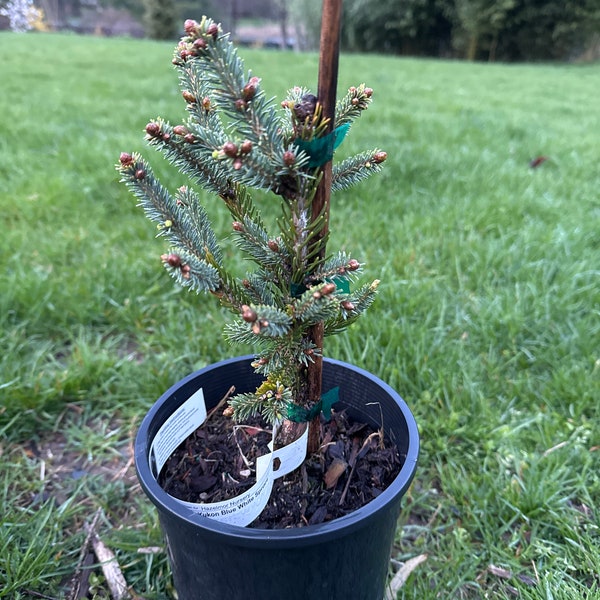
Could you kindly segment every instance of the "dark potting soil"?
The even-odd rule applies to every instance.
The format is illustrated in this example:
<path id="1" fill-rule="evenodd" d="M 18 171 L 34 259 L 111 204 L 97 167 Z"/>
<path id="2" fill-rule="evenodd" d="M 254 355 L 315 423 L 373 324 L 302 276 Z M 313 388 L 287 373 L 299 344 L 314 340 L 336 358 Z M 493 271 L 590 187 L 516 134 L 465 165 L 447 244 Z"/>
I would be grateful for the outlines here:
<path id="1" fill-rule="evenodd" d="M 291 473 L 275 480 L 269 502 L 260 515 L 248 527 L 268 529 L 299 527 L 325 522 L 348 514 L 365 505 L 388 487 L 400 470 L 402 462 L 395 445 L 384 439 L 382 444 L 380 432 L 363 423 L 356 422 L 343 411 L 333 414 L 331 421 L 321 420 L 322 445 L 319 452 L 307 458 L 302 466 Z M 161 471 L 158 481 L 165 491 L 176 498 L 189 502 L 211 503 L 229 499 L 242 493 L 254 484 L 256 458 L 269 452 L 268 445 L 271 439 L 271 428 L 258 418 L 238 426 L 230 419 L 216 413 L 185 440 L 172 454 Z"/>

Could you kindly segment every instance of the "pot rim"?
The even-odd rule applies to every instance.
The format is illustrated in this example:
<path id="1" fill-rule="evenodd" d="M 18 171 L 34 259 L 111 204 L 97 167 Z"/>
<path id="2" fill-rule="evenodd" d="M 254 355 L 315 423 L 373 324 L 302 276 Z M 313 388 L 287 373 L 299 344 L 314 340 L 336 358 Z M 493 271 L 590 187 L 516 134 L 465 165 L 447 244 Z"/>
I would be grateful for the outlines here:
<path id="1" fill-rule="evenodd" d="M 158 509 L 215 535 L 225 535 L 235 539 L 237 543 L 251 543 L 257 541 L 272 540 L 274 546 L 297 545 L 303 543 L 315 543 L 321 536 L 336 537 L 349 534 L 358 527 L 365 527 L 365 521 L 375 516 L 378 511 L 406 492 L 414 476 L 419 452 L 419 435 L 416 422 L 407 404 L 394 389 L 378 377 L 359 367 L 336 359 L 324 358 L 324 362 L 351 370 L 370 379 L 383 389 L 394 401 L 402 413 L 408 432 L 408 442 L 405 461 L 394 481 L 378 496 L 362 507 L 345 516 L 324 523 L 297 528 L 269 530 L 230 525 L 186 510 L 177 500 L 162 489 L 152 473 L 149 460 L 150 445 L 149 430 L 158 410 L 177 389 L 190 380 L 232 363 L 254 360 L 254 354 L 228 359 L 211 364 L 190 374 L 177 382 L 164 393 L 160 397 L 147 412 L 140 425 L 136 436 L 134 450 L 135 465 L 139 481 L 146 494 Z"/>

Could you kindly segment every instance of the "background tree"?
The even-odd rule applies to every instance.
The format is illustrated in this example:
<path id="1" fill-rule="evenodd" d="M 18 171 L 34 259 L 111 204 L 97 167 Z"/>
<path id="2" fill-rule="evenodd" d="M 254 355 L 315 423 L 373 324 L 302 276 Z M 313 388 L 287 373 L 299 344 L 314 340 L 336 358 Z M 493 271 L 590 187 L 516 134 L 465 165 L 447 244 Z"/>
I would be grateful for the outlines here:
<path id="1" fill-rule="evenodd" d="M 177 12 L 174 0 L 143 0 L 144 14 L 144 23 L 147 36 L 153 39 L 164 40 L 175 38 L 178 32 L 177 21 Z"/>

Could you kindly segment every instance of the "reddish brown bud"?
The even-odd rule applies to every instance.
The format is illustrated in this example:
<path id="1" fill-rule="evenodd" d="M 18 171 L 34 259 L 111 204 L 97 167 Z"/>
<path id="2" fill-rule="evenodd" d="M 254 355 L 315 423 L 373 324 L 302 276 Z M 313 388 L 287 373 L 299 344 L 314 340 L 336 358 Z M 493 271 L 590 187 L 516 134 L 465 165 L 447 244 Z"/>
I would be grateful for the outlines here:
<path id="1" fill-rule="evenodd" d="M 241 112 L 245 111 L 247 107 L 247 104 L 245 100 L 241 99 L 237 99 L 235 102 L 235 109 Z"/>
<path id="2" fill-rule="evenodd" d="M 251 284 L 249 280 L 247 279 L 243 279 L 242 281 L 242 285 L 247 289 L 251 287 Z"/>
<path id="3" fill-rule="evenodd" d="M 127 167 L 132 165 L 134 161 L 132 155 L 128 153 L 122 152 L 120 155 L 120 162 L 123 167 Z"/>
<path id="4" fill-rule="evenodd" d="M 355 98 L 352 98 L 351 103 L 353 106 L 357 106 L 359 104 L 359 100 L 356 96 Z"/>
<path id="5" fill-rule="evenodd" d="M 135 173 L 135 178 L 139 180 L 144 179 L 146 174 L 144 170 L 142 169 L 137 169 Z"/>
<path id="6" fill-rule="evenodd" d="M 184 279 L 189 279 L 190 277 L 191 268 L 190 265 L 186 264 L 181 266 L 181 273 Z"/>
<path id="7" fill-rule="evenodd" d="M 227 142 L 223 145 L 222 149 L 225 155 L 231 158 L 233 158 L 237 157 L 238 153 L 238 148 L 236 144 L 232 142 Z"/>
<path id="8" fill-rule="evenodd" d="M 193 33 L 198 28 L 198 24 L 195 20 L 191 19 L 187 19 L 184 23 L 184 30 L 188 35 Z"/>
<path id="9" fill-rule="evenodd" d="M 341 306 L 344 310 L 348 311 L 352 311 L 355 309 L 355 305 L 352 302 L 348 301 L 343 301 L 342 303 L 341 301 Z"/>
<path id="10" fill-rule="evenodd" d="M 242 154 L 247 154 L 251 152 L 253 147 L 253 143 L 249 140 L 245 140 L 241 145 L 240 149 Z"/>
<path id="11" fill-rule="evenodd" d="M 182 93 L 183 98 L 184 98 L 187 103 L 194 103 L 196 102 L 196 98 L 193 94 L 193 93 L 188 90 L 184 90 Z"/>
<path id="12" fill-rule="evenodd" d="M 223 411 L 223 413 L 222 413 L 224 417 L 229 418 L 233 417 L 234 413 L 234 409 L 230 406 L 227 406 Z"/>
<path id="13" fill-rule="evenodd" d="M 295 153 L 289 150 L 284 152 L 283 157 L 283 161 L 286 166 L 291 166 L 295 163 L 296 159 Z"/>
<path id="14" fill-rule="evenodd" d="M 373 91 L 373 89 L 368 87 L 367 86 L 364 90 L 364 92 L 365 96 L 369 98 L 372 97 Z"/>
<path id="15" fill-rule="evenodd" d="M 191 144 L 195 142 L 195 138 L 193 134 L 189 133 L 184 136 L 184 139 L 187 143 Z"/>
<path id="16" fill-rule="evenodd" d="M 203 50 L 207 47 L 207 43 L 205 39 L 203 38 L 198 38 L 193 42 L 193 46 L 195 50 Z"/>
<path id="17" fill-rule="evenodd" d="M 163 254 L 161 257 L 162 260 L 170 266 L 173 267 L 179 267 L 182 265 L 182 261 L 180 256 L 174 253 L 169 253 L 171 254 Z"/>
<path id="18" fill-rule="evenodd" d="M 207 28 L 206 33 L 211 36 L 215 39 L 217 38 L 219 30 L 219 26 L 215 23 L 211 23 L 211 25 Z"/>
<path id="19" fill-rule="evenodd" d="M 160 129 L 160 125 L 155 122 L 151 122 L 147 124 L 145 129 L 147 134 L 152 137 L 156 137 L 160 135 L 161 130 Z"/>
<path id="20" fill-rule="evenodd" d="M 243 163 L 241 159 L 239 158 L 235 158 L 232 164 L 234 170 L 240 170 L 243 165 Z"/>
<path id="21" fill-rule="evenodd" d="M 181 136 L 185 136 L 188 132 L 187 128 L 185 126 L 181 125 L 176 125 L 178 126 L 173 127 L 173 132 L 177 135 Z"/>
<path id="22" fill-rule="evenodd" d="M 315 300 L 317 300 L 321 298 L 322 297 L 322 293 L 319 291 L 314 291 L 312 295 Z"/>
<path id="23" fill-rule="evenodd" d="M 268 248 L 274 252 L 279 252 L 279 247 L 278 243 L 274 240 L 269 240 L 268 243 Z"/>
<path id="24" fill-rule="evenodd" d="M 248 101 L 254 98 L 256 94 L 260 80 L 258 77 L 251 77 L 248 82 L 244 87 L 242 91 L 242 98 L 247 101 Z"/>
<path id="25" fill-rule="evenodd" d="M 357 270 L 360 266 L 360 263 L 355 259 L 351 259 L 346 266 L 349 271 L 353 271 Z"/>
<path id="26" fill-rule="evenodd" d="M 202 107 L 205 109 L 203 110 L 209 111 L 211 108 L 211 102 L 209 97 L 207 96 L 203 98 L 202 103 Z"/>
<path id="27" fill-rule="evenodd" d="M 320 290 L 323 295 L 328 295 L 334 292 L 336 288 L 336 286 L 334 283 L 330 282 L 323 285 Z"/>
<path id="28" fill-rule="evenodd" d="M 379 151 L 374 154 L 372 158 L 373 162 L 377 164 L 383 163 L 387 158 L 387 153 L 383 151 Z"/>
<path id="29" fill-rule="evenodd" d="M 244 231 L 244 227 L 242 223 L 238 221 L 234 221 L 232 224 L 232 227 L 234 231 L 242 232 Z"/>
<path id="30" fill-rule="evenodd" d="M 242 305 L 241 310 L 241 315 L 243 320 L 250 323 L 254 323 L 258 317 L 257 313 L 251 307 L 247 305 Z"/>

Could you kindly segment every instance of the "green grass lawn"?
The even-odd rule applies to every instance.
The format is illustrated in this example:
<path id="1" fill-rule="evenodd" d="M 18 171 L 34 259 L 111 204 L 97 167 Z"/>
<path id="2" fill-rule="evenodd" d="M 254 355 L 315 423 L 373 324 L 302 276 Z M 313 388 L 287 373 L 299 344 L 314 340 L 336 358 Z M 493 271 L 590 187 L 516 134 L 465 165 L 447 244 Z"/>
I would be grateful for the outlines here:
<path id="1" fill-rule="evenodd" d="M 380 297 L 367 316 L 346 334 L 329 341 L 326 354 L 364 366 L 393 385 L 412 406 L 423 438 L 420 465 L 398 528 L 395 561 L 428 555 L 397 595 L 405 599 L 478 598 L 556 600 L 600 598 L 600 184 L 598 161 L 600 65 L 492 65 L 355 55 L 341 57 L 340 88 L 364 82 L 375 89 L 374 102 L 339 150 L 340 155 L 377 145 L 389 155 L 384 173 L 333 199 L 331 248 L 343 247 L 367 263 L 365 278 L 382 279 Z M 161 243 L 119 180 L 113 166 L 121 151 L 144 151 L 173 188 L 185 182 L 143 142 L 143 125 L 158 114 L 178 123 L 186 114 L 170 59 L 173 44 L 62 35 L 18 35 L 1 32 L 0 39 L 0 205 L 3 224 L 0 249 L 0 598 L 58 598 L 66 596 L 85 536 L 83 525 L 101 508 L 100 536 L 117 554 L 128 584 L 145 598 L 173 598 L 167 562 L 154 510 L 136 485 L 129 458 L 137 423 L 159 393 L 189 371 L 242 350 L 229 348 L 221 336 L 224 313 L 210 300 L 177 290 L 160 265 Z M 269 92 L 279 97 L 292 85 L 316 86 L 317 55 L 244 50 L 241 55 Z M 215 200 L 208 208 L 224 235 L 231 226 Z M 90 577 L 98 599 L 107 596 L 99 570 Z M 266 212 L 279 206 L 266 196 L 260 203 Z M 537 155 L 549 158 L 534 170 L 528 164 Z"/>

